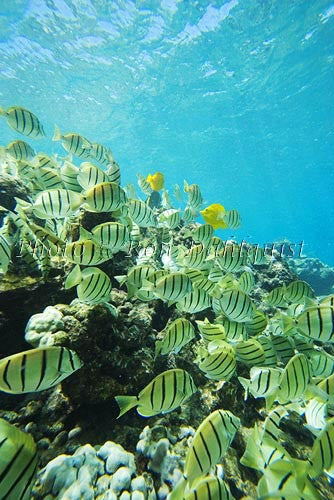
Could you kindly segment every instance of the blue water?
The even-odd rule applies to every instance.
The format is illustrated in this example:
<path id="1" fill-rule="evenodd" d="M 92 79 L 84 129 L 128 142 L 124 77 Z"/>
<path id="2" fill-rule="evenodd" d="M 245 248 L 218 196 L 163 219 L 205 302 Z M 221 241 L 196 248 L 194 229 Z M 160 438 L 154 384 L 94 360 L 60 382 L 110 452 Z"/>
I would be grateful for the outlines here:
<path id="1" fill-rule="evenodd" d="M 158 170 L 165 172 L 167 189 L 185 180 L 200 184 L 206 203 L 222 203 L 227 209 L 236 208 L 242 213 L 243 227 L 237 231 L 238 238 L 261 244 L 284 238 L 296 243 L 305 242 L 304 254 L 321 258 L 324 262 L 334 265 L 334 135 L 334 0 L 233 0 L 225 2 L 161 0 L 156 1 L 60 0 L 0 0 L 0 106 L 21 105 L 29 108 L 39 116 L 47 133 L 47 139 L 30 141 L 37 151 L 65 153 L 60 144 L 51 141 L 55 122 L 63 133 L 77 131 L 93 141 L 101 142 L 110 147 L 122 170 L 122 183 L 135 182 L 137 171 L 145 175 Z M 19 136 L 0 119 L 0 143 L 4 145 Z"/>

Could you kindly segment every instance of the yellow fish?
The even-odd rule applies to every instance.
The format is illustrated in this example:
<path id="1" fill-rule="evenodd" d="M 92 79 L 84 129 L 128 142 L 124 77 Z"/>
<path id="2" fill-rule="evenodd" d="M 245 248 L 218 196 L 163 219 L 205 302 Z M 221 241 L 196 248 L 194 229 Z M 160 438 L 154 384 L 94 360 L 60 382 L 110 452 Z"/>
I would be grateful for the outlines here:
<path id="1" fill-rule="evenodd" d="M 214 229 L 216 229 L 220 228 L 224 229 L 228 226 L 227 225 L 224 221 L 224 216 L 226 212 L 224 207 L 220 204 L 211 204 L 200 212 L 204 219 L 206 223 L 210 224 Z"/>
<path id="2" fill-rule="evenodd" d="M 162 173 L 158 172 L 157 172 L 152 175 L 150 173 L 147 177 L 146 181 L 150 184 L 151 188 L 155 191 L 160 191 L 164 186 L 164 176 Z"/>

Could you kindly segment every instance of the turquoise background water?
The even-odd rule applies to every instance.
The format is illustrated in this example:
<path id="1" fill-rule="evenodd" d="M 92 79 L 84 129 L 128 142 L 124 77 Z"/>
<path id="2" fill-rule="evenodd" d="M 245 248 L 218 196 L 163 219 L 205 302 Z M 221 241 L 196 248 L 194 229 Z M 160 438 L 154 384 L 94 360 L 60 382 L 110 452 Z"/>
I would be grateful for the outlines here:
<path id="1" fill-rule="evenodd" d="M 157 1 L 55 0 L 0 0 L 0 106 L 21 105 L 29 108 L 39 116 L 47 133 L 47 139 L 30 141 L 37 151 L 64 153 L 60 143 L 51 142 L 55 122 L 63 133 L 75 131 L 110 147 L 122 170 L 122 184 L 135 181 L 137 172 L 144 174 L 158 170 L 165 172 L 167 189 L 185 180 L 200 184 L 206 204 L 221 202 L 227 209 L 236 208 L 242 213 L 243 227 L 236 232 L 238 238 L 260 244 L 285 237 L 296 243 L 305 240 L 304 253 L 334 265 L 334 137 L 334 2 L 322 0 L 233 0 L 225 2 L 161 0 Z M 0 119 L 0 143 L 4 145 L 19 136 Z"/>

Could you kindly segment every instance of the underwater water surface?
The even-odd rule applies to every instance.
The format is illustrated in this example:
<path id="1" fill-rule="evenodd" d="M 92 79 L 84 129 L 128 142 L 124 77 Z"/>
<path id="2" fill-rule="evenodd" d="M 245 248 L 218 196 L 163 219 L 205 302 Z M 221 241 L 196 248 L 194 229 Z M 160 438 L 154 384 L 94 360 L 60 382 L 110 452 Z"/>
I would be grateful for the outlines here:
<path id="1" fill-rule="evenodd" d="M 123 183 L 134 182 L 137 171 L 145 175 L 154 170 L 164 171 L 167 189 L 185 179 L 200 184 L 206 204 L 221 203 L 229 209 L 238 208 L 244 223 L 233 237 L 260 244 L 285 239 L 298 243 L 305 241 L 304 253 L 334 265 L 333 193 L 334 53 L 334 4 L 329 0 L 304 1 L 272 0 L 189 1 L 27 0 L 0 0 L 0 102 L 2 106 L 21 105 L 33 110 L 42 120 L 49 140 L 56 122 L 62 132 L 77 132 L 112 149 L 115 158 L 121 167 Z M 35 142 L 37 150 L 65 154 L 60 144 L 41 139 Z M 2 119 L 0 125 L 1 144 L 5 145 L 16 137 Z"/>

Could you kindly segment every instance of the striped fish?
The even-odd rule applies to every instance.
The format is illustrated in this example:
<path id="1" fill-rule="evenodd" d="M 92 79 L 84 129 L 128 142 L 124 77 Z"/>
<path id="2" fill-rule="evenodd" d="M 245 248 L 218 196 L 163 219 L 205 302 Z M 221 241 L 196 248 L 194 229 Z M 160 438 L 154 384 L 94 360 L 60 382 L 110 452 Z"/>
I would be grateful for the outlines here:
<path id="1" fill-rule="evenodd" d="M 29 163 L 25 161 L 17 160 L 16 163 L 16 167 L 17 175 L 21 180 L 24 179 L 30 181 L 34 180 L 35 174 L 35 167 Z"/>
<path id="2" fill-rule="evenodd" d="M 77 180 L 77 177 L 79 173 L 79 170 L 75 165 L 68 161 L 65 161 L 64 164 L 60 170 L 60 175 L 66 189 L 71 191 L 80 192 L 82 191 L 82 187 L 80 185 Z"/>
<path id="3" fill-rule="evenodd" d="M 261 311 L 256 309 L 254 312 L 254 315 L 251 321 L 247 322 L 246 323 L 246 330 L 247 334 L 251 336 L 256 335 L 263 332 L 266 328 L 268 324 L 268 319 L 266 315 Z"/>
<path id="4" fill-rule="evenodd" d="M 36 245 L 36 249 L 38 254 L 39 268 L 41 272 L 43 279 L 45 280 L 48 276 L 50 272 L 52 266 L 51 263 L 51 254 L 49 249 L 37 242 Z"/>
<path id="5" fill-rule="evenodd" d="M 140 289 L 133 294 L 142 301 L 150 301 L 154 300 L 154 292 L 149 291 Z M 147 277 L 147 280 L 155 285 L 160 278 L 167 275 L 169 273 L 163 269 L 159 269 L 161 270 L 155 271 Z"/>
<path id="6" fill-rule="evenodd" d="M 222 318 L 219 322 L 221 323 L 225 330 L 227 338 L 230 340 L 235 340 L 237 341 L 246 338 L 246 332 L 245 323 L 240 323 L 233 321 L 230 320 L 226 318 Z M 218 317 L 217 320 L 218 321 Z"/>
<path id="7" fill-rule="evenodd" d="M 254 306 L 251 300 L 247 295 L 242 292 L 238 290 L 231 290 L 224 292 L 219 301 L 220 307 L 227 318 L 233 321 L 242 322 L 246 322 L 252 320 L 254 315 Z"/>
<path id="8" fill-rule="evenodd" d="M 171 369 L 160 374 L 156 377 L 140 392 L 138 396 L 117 396 L 115 397 L 120 409 L 119 418 L 132 408 L 137 406 L 137 412 L 141 415 L 147 417 L 156 415 L 160 413 L 167 413 L 172 411 L 178 407 L 188 399 L 193 394 L 198 391 L 190 374 L 184 370 L 180 369 Z"/>
<path id="9" fill-rule="evenodd" d="M 193 289 L 190 293 L 187 293 L 183 299 L 177 302 L 176 306 L 179 311 L 183 312 L 194 313 L 202 311 L 210 307 L 211 305 L 211 298 L 209 294 L 205 290 L 196 288 L 194 284 Z"/>
<path id="10" fill-rule="evenodd" d="M 285 288 L 286 287 L 282 286 L 281 287 L 277 287 L 270 291 L 268 295 L 264 299 L 267 304 L 272 306 L 286 308 L 288 305 L 284 297 L 285 292 Z"/>
<path id="11" fill-rule="evenodd" d="M 227 410 L 216 410 L 204 419 L 196 431 L 187 454 L 185 463 L 184 474 L 188 481 L 190 488 L 196 478 L 208 473 L 212 467 L 216 465 L 227 452 L 240 425 L 240 419 Z"/>
<path id="12" fill-rule="evenodd" d="M 294 354 L 294 345 L 293 340 L 289 337 L 282 335 L 271 335 L 270 338 L 278 359 L 279 359 L 285 364 L 292 358 Z"/>
<path id="13" fill-rule="evenodd" d="M 235 371 L 236 367 L 236 358 L 234 348 L 227 343 L 223 341 L 219 341 L 217 348 L 210 352 L 204 360 L 200 362 L 199 369 L 204 372 L 207 378 L 215 380 L 223 380 L 228 381 L 233 375 Z"/>
<path id="14" fill-rule="evenodd" d="M 250 380 L 242 377 L 238 377 L 239 382 L 241 383 L 245 390 L 245 398 L 246 400 L 249 392 L 250 392 L 254 398 L 259 398 L 263 397 L 266 398 L 275 392 L 276 392 L 279 386 L 281 375 L 281 371 L 273 368 L 268 368 L 252 367 L 250 371 Z"/>
<path id="15" fill-rule="evenodd" d="M 15 140 L 10 143 L 5 149 L 8 154 L 17 160 L 21 160 L 28 161 L 34 158 L 35 154 L 35 152 L 31 146 L 27 143 L 25 141 L 19 140 Z"/>
<path id="16" fill-rule="evenodd" d="M 8 500 L 30 500 L 31 496 L 31 490 L 34 483 L 38 465 L 38 458 L 36 445 L 31 435 L 24 432 L 8 422 L 4 419 L 0 419 L 0 498 Z"/>
<path id="17" fill-rule="evenodd" d="M 106 302 L 110 301 L 110 295 L 112 290 L 112 286 L 111 281 L 108 275 L 101 270 L 95 267 L 85 268 L 81 273 L 81 280 L 77 287 L 77 295 L 79 300 L 86 303 L 93 304 L 99 303 Z"/>
<path id="18" fill-rule="evenodd" d="M 192 209 L 196 209 L 200 208 L 203 203 L 203 200 L 199 186 L 200 185 L 194 184 L 189 185 L 185 180 L 184 182 L 184 191 L 188 194 L 188 198 L 187 205 Z"/>
<path id="19" fill-rule="evenodd" d="M 317 382 L 317 387 L 323 391 L 325 398 L 326 402 L 328 400 L 331 405 L 334 404 L 334 374 L 331 374 L 331 375 Z"/>
<path id="20" fill-rule="evenodd" d="M 138 225 L 140 227 L 154 227 L 158 224 L 155 216 L 151 208 L 145 203 L 139 200 L 130 200 L 128 203 L 128 214 L 134 224 Z"/>
<path id="21" fill-rule="evenodd" d="M 305 418 L 306 422 L 305 427 L 313 433 L 313 434 L 318 435 L 320 430 L 326 426 L 326 422 L 328 415 L 328 407 L 327 403 L 317 401 L 316 399 L 310 399 L 305 407 Z"/>
<path id="22" fill-rule="evenodd" d="M 318 477 L 323 471 L 327 471 L 332 478 L 334 474 L 333 472 L 334 462 L 334 417 L 327 421 L 326 425 L 321 431 L 315 441 L 312 448 L 310 460 L 310 466 L 309 475 L 313 478 Z"/>
<path id="23" fill-rule="evenodd" d="M 210 259 L 212 255 L 212 259 L 213 258 L 217 257 L 220 252 L 223 251 L 224 251 L 225 246 L 225 242 L 220 238 L 216 236 L 213 236 L 210 241 L 210 243 L 208 246 L 208 248 L 210 252 Z"/>
<path id="24" fill-rule="evenodd" d="M 166 227 L 170 229 L 174 229 L 178 226 L 180 225 L 181 219 L 180 210 L 174 209 L 170 209 L 162 211 L 158 217 L 159 224 Z"/>
<path id="25" fill-rule="evenodd" d="M 244 271 L 241 275 L 238 282 L 238 286 L 239 290 L 243 291 L 244 293 L 249 294 L 253 288 L 255 283 L 255 279 L 253 273 L 249 271 Z"/>
<path id="26" fill-rule="evenodd" d="M 252 246 L 249 250 L 248 248 L 247 259 L 248 263 L 252 265 L 266 265 L 268 261 L 268 257 L 267 257 L 263 248 L 260 248 L 257 244 L 256 246 Z"/>
<path id="27" fill-rule="evenodd" d="M 143 283 L 143 289 L 145 290 L 152 291 L 156 297 L 169 302 L 173 302 L 182 300 L 192 289 L 192 284 L 190 279 L 183 273 L 171 273 L 165 276 L 164 276 L 157 281 L 155 285 L 147 281 Z"/>
<path id="28" fill-rule="evenodd" d="M 94 186 L 87 191 L 83 197 L 85 202 L 85 208 L 90 211 L 97 212 L 108 212 L 115 211 L 122 207 L 126 203 L 127 199 L 125 192 L 118 184 L 109 182 L 104 182 Z"/>
<path id="29" fill-rule="evenodd" d="M 88 158 L 90 154 L 90 151 L 92 147 L 91 143 L 84 137 L 76 133 L 69 133 L 62 135 L 57 125 L 55 127 L 54 134 L 52 140 L 55 141 L 61 141 L 63 146 L 65 150 L 74 155 L 84 158 Z"/>
<path id="30" fill-rule="evenodd" d="M 334 306 L 319 305 L 304 310 L 297 318 L 295 322 L 298 330 L 303 334 L 316 340 L 323 342 L 334 342 Z"/>
<path id="31" fill-rule="evenodd" d="M 61 188 L 63 187 L 63 183 L 61 178 L 59 174 L 53 169 L 46 167 L 44 167 L 37 170 L 36 175 L 36 179 L 38 182 L 42 187 L 42 189 L 47 190 L 51 190 L 57 188 Z"/>
<path id="32" fill-rule="evenodd" d="M 150 265 L 138 265 L 133 267 L 128 271 L 127 275 L 114 276 L 116 280 L 120 283 L 120 285 L 126 284 L 127 289 L 129 298 L 136 294 L 143 285 L 144 280 L 150 281 L 150 277 L 155 274 L 155 269 Z M 147 293 L 151 293 L 153 297 L 152 291 L 143 291 L 141 290 L 139 291 L 144 293 L 144 297 Z"/>
<path id="33" fill-rule="evenodd" d="M 33 138 L 46 136 L 42 125 L 37 116 L 27 109 L 22 107 L 14 106 L 5 110 L 2 108 L 0 108 L 0 116 L 5 116 L 6 119 L 9 126 L 18 132 L 22 134 Z"/>
<path id="34" fill-rule="evenodd" d="M 52 158 L 48 155 L 44 153 L 37 154 L 35 159 L 37 162 L 37 167 L 40 168 L 45 168 L 45 167 L 53 169 L 57 169 L 57 164 L 54 158 Z"/>
<path id="35" fill-rule="evenodd" d="M 189 491 L 184 493 L 184 500 L 234 500 L 226 483 L 221 479 L 215 476 L 207 476 L 199 479 L 196 485 Z"/>
<path id="36" fill-rule="evenodd" d="M 213 236 L 213 228 L 211 224 L 202 224 L 190 233 L 192 237 L 195 242 L 201 243 L 206 246 L 208 246 Z"/>
<path id="37" fill-rule="evenodd" d="M 209 272 L 208 279 L 213 282 L 216 283 L 220 282 L 221 280 L 224 276 L 224 274 L 222 270 L 218 268 L 211 268 Z"/>
<path id="38" fill-rule="evenodd" d="M 99 184 L 106 182 L 110 182 L 109 178 L 104 171 L 92 163 L 88 162 L 82 162 L 79 168 L 79 172 L 77 177 L 77 181 L 84 190 L 88 190 Z"/>
<path id="39" fill-rule="evenodd" d="M 220 289 L 219 286 L 208 279 L 204 277 L 203 278 L 193 281 L 196 287 L 196 288 L 201 289 L 205 291 L 212 297 L 220 297 L 221 295 Z"/>
<path id="40" fill-rule="evenodd" d="M 207 256 L 207 251 L 202 244 L 194 246 L 185 252 L 186 253 L 181 252 L 179 260 L 180 264 L 188 268 L 192 268 L 201 269 L 205 263 Z"/>
<path id="41" fill-rule="evenodd" d="M 9 264 L 11 259 L 11 245 L 7 238 L 0 232 L 0 268 L 4 274 L 6 274 L 8 269 Z"/>
<path id="42" fill-rule="evenodd" d="M 194 210 L 189 207 L 186 207 L 182 214 L 182 217 L 181 217 L 184 224 L 185 225 L 192 223 L 196 215 L 196 211 L 195 213 Z"/>
<path id="43" fill-rule="evenodd" d="M 140 174 L 137 174 L 138 185 L 144 194 L 148 196 L 152 193 L 152 189 L 149 182 L 147 181 L 145 177 Z"/>
<path id="44" fill-rule="evenodd" d="M 245 250 L 242 246 L 236 245 L 231 245 L 233 246 L 226 245 L 224 250 L 220 251 L 216 260 L 217 264 L 222 270 L 230 272 L 237 272 L 241 270 L 246 264 L 247 259 L 247 255 Z"/>
<path id="45" fill-rule="evenodd" d="M 64 255 L 66 259 L 73 263 L 83 265 L 94 266 L 102 263 L 112 258 L 112 254 L 106 249 L 102 248 L 91 240 L 81 240 L 66 244 Z"/>
<path id="46" fill-rule="evenodd" d="M 117 184 L 120 184 L 121 180 L 121 173 L 119 165 L 114 161 L 109 165 L 109 166 L 106 171 L 106 173 L 108 176 L 110 182 L 113 182 Z"/>
<path id="47" fill-rule="evenodd" d="M 35 254 L 34 249 L 28 241 L 23 240 L 21 244 L 20 251 L 20 257 L 28 267 L 31 273 L 36 273 L 39 269 L 39 265 L 38 258 Z"/>
<path id="48" fill-rule="evenodd" d="M 278 396 L 279 403 L 285 403 L 291 401 L 295 401 L 300 399 L 304 393 L 310 381 L 311 376 L 309 364 L 307 358 L 302 354 L 295 354 L 287 364 L 282 373 Z"/>
<path id="49" fill-rule="evenodd" d="M 92 230 L 92 237 L 102 248 L 106 248 L 113 253 L 117 253 L 119 251 L 128 251 L 130 246 L 130 235 L 128 230 L 126 226 L 117 222 L 107 222 L 95 226 Z"/>
<path id="50" fill-rule="evenodd" d="M 56 346 L 49 346 L 29 350 L 9 356 L 0 360 L 0 390 L 8 393 L 17 394 L 21 394 L 45 390 L 59 383 L 80 368 L 82 364 L 79 358 L 75 352 L 67 348 Z"/>
<path id="51" fill-rule="evenodd" d="M 225 328 L 222 324 L 216 323 L 217 324 L 212 323 L 205 317 L 204 321 L 196 320 L 196 323 L 202 338 L 208 342 L 215 340 L 225 340 L 226 336 Z"/>
<path id="52" fill-rule="evenodd" d="M 56 218 L 63 218 L 72 215 L 80 206 L 82 199 L 79 194 L 65 189 L 52 189 L 54 190 L 43 191 L 37 196 L 32 208 L 35 215 L 41 219 Z"/>
<path id="53" fill-rule="evenodd" d="M 297 280 L 289 284 L 286 288 L 284 294 L 284 298 L 287 302 L 295 304 L 297 303 L 304 302 L 306 297 L 313 298 L 315 297 L 313 289 L 306 282 L 301 280 Z"/>
<path id="54" fill-rule="evenodd" d="M 89 151 L 89 157 L 97 161 L 102 165 L 106 167 L 110 164 L 113 159 L 111 151 L 103 145 L 99 143 L 91 143 L 91 147 Z"/>
<path id="55" fill-rule="evenodd" d="M 191 322 L 184 318 L 178 318 L 166 327 L 164 331 L 164 335 L 162 340 L 157 340 L 155 346 L 155 357 L 159 355 L 159 354 L 164 355 L 173 352 L 176 354 L 181 350 L 183 346 L 187 344 L 195 335 L 195 330 Z"/>
<path id="56" fill-rule="evenodd" d="M 314 348 L 313 341 L 308 339 L 302 335 L 300 335 L 297 333 L 293 335 L 293 341 L 295 349 L 296 350 L 300 353 L 304 354 L 308 357 L 312 357 L 314 353 Z"/>
<path id="57" fill-rule="evenodd" d="M 264 351 L 265 357 L 265 361 L 264 359 L 263 365 L 272 367 L 276 367 L 277 365 L 277 359 L 276 352 L 272 344 L 270 337 L 269 337 L 265 335 L 259 335 L 257 338 L 258 342 L 262 345 Z"/>
<path id="58" fill-rule="evenodd" d="M 224 215 L 223 219 L 225 223 L 226 223 L 228 228 L 233 229 L 238 229 L 241 225 L 241 218 L 240 214 L 237 210 L 233 209 L 231 210 L 227 210 Z"/>
<path id="59" fill-rule="evenodd" d="M 313 376 L 318 377 L 323 377 L 325 378 L 329 376 L 334 373 L 334 357 L 325 351 L 321 349 L 320 351 L 314 352 L 311 357 L 311 362 L 312 372 Z"/>
<path id="60" fill-rule="evenodd" d="M 238 361 L 250 366 L 255 365 L 262 365 L 265 360 L 264 350 L 262 346 L 254 337 L 250 339 L 245 341 L 239 341 L 235 346 L 236 355 Z"/>

